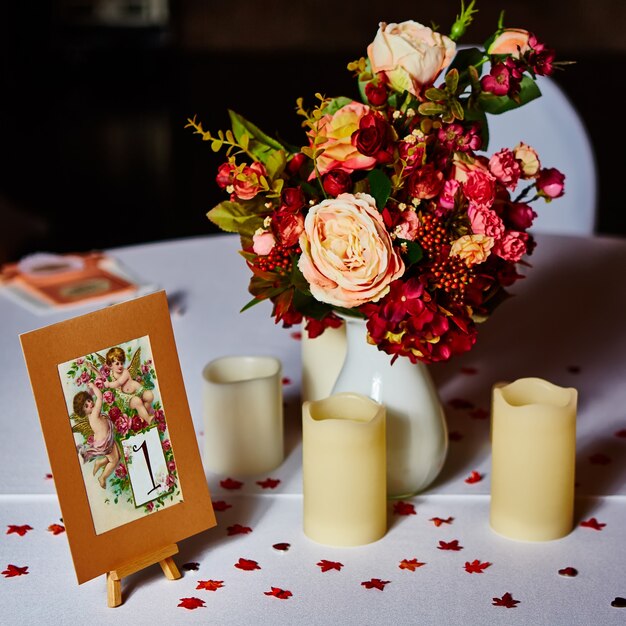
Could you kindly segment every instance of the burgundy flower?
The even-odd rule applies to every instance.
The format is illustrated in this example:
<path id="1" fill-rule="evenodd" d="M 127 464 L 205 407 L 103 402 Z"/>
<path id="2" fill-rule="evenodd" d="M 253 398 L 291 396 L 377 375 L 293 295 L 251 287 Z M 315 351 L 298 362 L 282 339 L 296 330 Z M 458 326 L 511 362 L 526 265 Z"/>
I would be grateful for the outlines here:
<path id="1" fill-rule="evenodd" d="M 131 425 L 131 429 L 134 431 L 139 431 L 143 429 L 146 425 L 142 418 L 137 415 L 136 415 L 132 418 Z"/>
<path id="2" fill-rule="evenodd" d="M 286 168 L 289 174 L 293 176 L 299 175 L 302 168 L 309 159 L 307 156 L 302 153 L 297 153 L 291 158 L 287 164 Z"/>
<path id="3" fill-rule="evenodd" d="M 123 479 L 127 476 L 127 472 L 126 467 L 123 463 L 120 463 L 117 467 L 115 471 L 116 476 Z"/>
<path id="4" fill-rule="evenodd" d="M 414 172 L 409 178 L 409 192 L 412 198 L 427 199 L 431 199 L 437 196 L 442 188 L 444 183 L 444 177 L 443 172 L 435 168 L 434 164 L 428 163 Z"/>
<path id="5" fill-rule="evenodd" d="M 121 416 L 123 412 L 116 406 L 114 406 L 110 408 L 109 413 L 109 418 L 114 422 L 118 420 Z"/>
<path id="6" fill-rule="evenodd" d="M 383 106 L 387 101 L 388 95 L 387 90 L 383 82 L 370 81 L 366 84 L 365 91 L 366 96 L 371 105 L 376 107 Z"/>
<path id="7" fill-rule="evenodd" d="M 331 196 L 337 196 L 342 193 L 349 192 L 352 190 L 353 183 L 349 174 L 343 170 L 335 169 L 326 174 L 323 179 L 323 187 L 326 193 Z"/>
<path id="8" fill-rule="evenodd" d="M 477 169 L 472 171 L 468 174 L 467 179 L 463 185 L 463 193 L 472 203 L 481 208 L 489 208 L 493 203 L 496 191 L 495 186 L 495 178 L 489 173 Z"/>
<path id="9" fill-rule="evenodd" d="M 272 231 L 277 240 L 284 246 L 288 248 L 294 246 L 298 243 L 298 239 L 304 228 L 304 218 L 302 214 L 298 212 L 293 212 L 285 208 L 281 208 L 273 214 L 271 223 Z"/>
<path id="10" fill-rule="evenodd" d="M 528 42 L 531 49 L 527 54 L 527 62 L 533 72 L 538 75 L 548 76 L 552 74 L 554 69 L 553 64 L 555 53 L 553 49 L 549 48 L 544 44 L 539 42 L 535 36 L 536 35 L 531 34 Z"/>
<path id="11" fill-rule="evenodd" d="M 491 93 L 497 96 L 507 95 L 510 88 L 510 72 L 506 65 L 502 63 L 496 63 L 491 69 L 489 74 L 484 76 L 481 80 L 481 86 L 483 91 Z"/>
<path id="12" fill-rule="evenodd" d="M 126 414 L 122 414 L 114 421 L 115 428 L 118 433 L 123 436 L 127 434 L 131 426 L 131 422 Z"/>
<path id="13" fill-rule="evenodd" d="M 558 170 L 554 168 L 548 168 L 540 170 L 536 184 L 538 192 L 543 196 L 552 199 L 562 196 L 564 192 L 564 184 L 565 176 Z"/>
<path id="14" fill-rule="evenodd" d="M 504 222 L 513 230 L 520 231 L 524 231 L 531 227 L 533 221 L 537 215 L 536 213 L 528 204 L 519 202 L 513 202 L 505 205 L 502 217 Z"/>
<path id="15" fill-rule="evenodd" d="M 287 211 L 296 212 L 304 207 L 306 199 L 302 190 L 300 187 L 291 187 L 283 189 L 281 196 L 283 206 Z"/>
<path id="16" fill-rule="evenodd" d="M 342 320 L 332 313 L 319 320 L 311 318 L 306 318 L 306 324 L 305 329 L 310 339 L 318 337 L 327 328 L 338 328 L 342 325 Z"/>
<path id="17" fill-rule="evenodd" d="M 224 189 L 233 183 L 233 177 L 234 167 L 231 163 L 227 162 L 219 166 L 216 178 L 217 183 L 220 188 Z"/>
<path id="18" fill-rule="evenodd" d="M 359 125 L 359 129 L 352 134 L 352 143 L 362 155 L 373 157 L 378 161 L 384 163 L 389 162 L 391 155 L 389 151 L 389 140 L 390 128 L 386 121 L 378 114 L 374 112 L 369 112 L 360 119 Z"/>

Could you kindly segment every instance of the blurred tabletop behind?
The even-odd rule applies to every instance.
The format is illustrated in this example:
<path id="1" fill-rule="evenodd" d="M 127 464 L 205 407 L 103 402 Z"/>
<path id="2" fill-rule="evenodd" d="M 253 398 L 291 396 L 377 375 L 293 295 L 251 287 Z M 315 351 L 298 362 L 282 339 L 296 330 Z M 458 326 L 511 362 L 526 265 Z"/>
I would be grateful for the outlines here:
<path id="1" fill-rule="evenodd" d="M 312 104 L 316 92 L 357 97 L 356 83 L 345 64 L 364 55 L 380 21 L 395 22 L 410 19 L 436 25 L 448 33 L 461 4 L 451 0 L 423 5 L 407 0 L 399 0 L 384 7 L 355 0 L 280 0 L 223 2 L 215 0 L 43 0 L 37 3 L 7 2 L 0 7 L 0 62 L 2 69 L 0 108 L 0 263 L 15 260 L 28 253 L 81 251 L 216 232 L 204 214 L 223 197 L 213 179 L 221 158 L 183 126 L 194 114 L 212 131 L 228 126 L 227 108 L 234 109 L 265 130 L 300 146 L 305 138 L 294 109 L 297 96 Z M 553 76 L 581 114 L 594 146 L 600 179 L 597 233 L 626 236 L 626 217 L 619 185 L 623 156 L 616 135 L 620 127 L 617 89 L 626 60 L 626 3 L 619 1 L 478 0 L 479 14 L 461 43 L 482 42 L 495 30 L 501 8 L 505 10 L 505 26 L 527 28 L 556 50 L 558 59 L 577 62 Z"/>

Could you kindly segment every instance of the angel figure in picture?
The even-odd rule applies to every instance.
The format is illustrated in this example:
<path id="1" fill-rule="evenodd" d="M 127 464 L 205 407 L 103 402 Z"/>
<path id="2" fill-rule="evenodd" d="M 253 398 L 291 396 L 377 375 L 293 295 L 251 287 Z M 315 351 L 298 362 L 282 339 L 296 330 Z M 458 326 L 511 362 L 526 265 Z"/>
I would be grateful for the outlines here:
<path id="1" fill-rule="evenodd" d="M 76 447 L 84 463 L 94 460 L 93 475 L 97 475 L 98 471 L 104 468 L 97 480 L 102 488 L 106 488 L 106 481 L 116 468 L 120 461 L 119 449 L 116 443 L 114 426 L 108 416 L 102 412 L 103 398 L 102 392 L 92 381 L 87 384 L 94 395 L 86 391 L 82 391 L 76 394 L 73 399 L 74 415 L 71 416 L 74 422 L 72 431 L 83 435 L 85 442 Z"/>
<path id="2" fill-rule="evenodd" d="M 135 410 L 141 419 L 148 425 L 153 421 L 155 413 L 152 404 L 154 400 L 154 393 L 136 380 L 140 372 L 141 347 L 137 348 L 128 367 L 125 367 L 126 357 L 124 350 L 118 346 L 109 349 L 104 359 L 100 354 L 96 353 L 102 364 L 109 368 L 112 381 L 104 380 L 104 387 L 115 391 L 127 407 Z M 94 368 L 98 376 L 102 375 Z"/>

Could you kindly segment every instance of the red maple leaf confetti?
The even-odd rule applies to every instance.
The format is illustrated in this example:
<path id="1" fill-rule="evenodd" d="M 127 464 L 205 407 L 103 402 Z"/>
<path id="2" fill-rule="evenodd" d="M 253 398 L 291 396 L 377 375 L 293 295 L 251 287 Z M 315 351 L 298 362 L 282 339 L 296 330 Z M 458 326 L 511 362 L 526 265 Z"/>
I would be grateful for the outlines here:
<path id="1" fill-rule="evenodd" d="M 29 574 L 28 570 L 28 566 L 24 566 L 22 567 L 11 564 L 7 565 L 7 569 L 1 573 L 7 578 L 25 575 Z"/>
<path id="2" fill-rule="evenodd" d="M 396 515 L 405 515 L 403 516 L 412 515 L 416 515 L 415 506 L 411 503 L 402 501 L 394 502 L 393 509 L 393 513 Z"/>
<path id="3" fill-rule="evenodd" d="M 339 562 L 330 561 L 322 559 L 315 565 L 319 566 L 322 572 L 326 572 L 331 570 L 335 570 L 340 571 L 344 565 Z"/>
<path id="4" fill-rule="evenodd" d="M 490 562 L 482 562 L 477 559 L 471 562 L 465 562 L 464 568 L 467 573 L 475 573 L 479 574 L 483 573 L 485 569 L 486 569 L 492 565 Z"/>
<path id="5" fill-rule="evenodd" d="M 188 597 L 186 598 L 181 598 L 180 603 L 176 606 L 192 610 L 199 608 L 205 607 L 205 602 L 199 598 L 193 597 Z"/>
<path id="6" fill-rule="evenodd" d="M 267 478 L 266 480 L 256 482 L 257 485 L 264 489 L 274 489 L 279 485 L 281 481 L 278 479 Z"/>
<path id="7" fill-rule="evenodd" d="M 478 472 L 474 470 L 473 470 L 469 476 L 464 480 L 465 483 L 470 484 L 474 484 L 479 482 L 483 479 L 483 475 L 482 475 Z"/>
<path id="8" fill-rule="evenodd" d="M 617 596 L 614 599 L 611 603 L 611 606 L 615 608 L 626 608 L 626 598 Z"/>
<path id="9" fill-rule="evenodd" d="M 623 429 L 616 431 L 614 434 L 615 437 L 622 438 L 626 438 L 626 429 Z"/>
<path id="10" fill-rule="evenodd" d="M 472 402 L 466 399 L 460 398 L 454 398 L 448 402 L 449 406 L 457 410 L 472 409 L 476 406 Z"/>
<path id="11" fill-rule="evenodd" d="M 280 543 L 273 544 L 273 548 L 278 551 L 285 552 L 289 550 L 291 546 L 289 543 L 284 542 L 280 542 Z"/>
<path id="12" fill-rule="evenodd" d="M 463 546 L 459 545 L 459 541 L 455 539 L 449 542 L 441 541 L 440 539 L 438 549 L 442 550 L 459 551 L 463 549 Z"/>
<path id="13" fill-rule="evenodd" d="M 404 558 L 399 564 L 399 568 L 409 570 L 413 572 L 418 568 L 427 564 L 424 562 L 420 562 L 415 558 L 409 560 Z"/>
<path id="14" fill-rule="evenodd" d="M 46 529 L 54 535 L 58 535 L 64 532 L 65 532 L 65 527 L 62 525 L 58 524 L 54 523 L 56 524 L 52 524 Z"/>
<path id="15" fill-rule="evenodd" d="M 590 528 L 595 530 L 600 531 L 606 526 L 606 523 L 600 523 L 594 516 L 588 520 L 585 520 L 580 523 L 580 526 Z"/>
<path id="16" fill-rule="evenodd" d="M 448 435 L 449 441 L 454 442 L 455 442 L 459 441 L 463 439 L 463 434 L 458 431 L 450 431 Z"/>
<path id="17" fill-rule="evenodd" d="M 487 410 L 483 408 L 476 408 L 469 413 L 470 417 L 474 419 L 478 419 L 483 420 L 489 418 L 490 414 L 491 413 Z"/>
<path id="18" fill-rule="evenodd" d="M 232 508 L 232 505 L 222 500 L 218 500 L 220 501 L 216 501 L 212 502 L 213 507 L 216 512 L 223 512 L 230 508 Z"/>
<path id="19" fill-rule="evenodd" d="M 186 563 L 181 566 L 183 570 L 188 571 L 195 571 L 199 570 L 200 564 L 196 562 L 189 562 L 187 563 Z"/>
<path id="20" fill-rule="evenodd" d="M 238 524 L 234 524 L 234 525 L 227 527 L 227 535 L 230 536 L 241 534 L 247 534 L 252 532 L 252 528 Z"/>
<path id="21" fill-rule="evenodd" d="M 197 585 L 196 589 L 201 590 L 205 590 L 213 592 L 220 588 L 224 587 L 223 582 L 225 581 L 211 580 L 206 580 L 204 581 L 198 581 L 198 585 Z"/>
<path id="22" fill-rule="evenodd" d="M 246 571 L 250 571 L 259 569 L 260 570 L 261 568 L 257 562 L 258 561 L 240 558 L 238 562 L 233 566 L 239 569 Z"/>
<path id="23" fill-rule="evenodd" d="M 516 605 L 520 603 L 520 601 L 514 599 L 511 593 L 507 592 L 500 598 L 496 597 L 492 598 L 492 606 L 498 606 L 508 608 L 516 608 Z"/>
<path id="24" fill-rule="evenodd" d="M 7 528 L 6 534 L 18 534 L 19 536 L 23 536 L 29 531 L 34 529 L 30 525 L 27 524 L 23 525 L 8 525 Z"/>
<path id="25" fill-rule="evenodd" d="M 373 578 L 368 581 L 361 582 L 361 585 L 368 589 L 377 589 L 383 591 L 386 585 L 390 583 L 390 581 L 384 581 L 377 578 Z"/>
<path id="26" fill-rule="evenodd" d="M 295 340 L 299 342 L 302 338 L 302 332 L 298 331 L 293 331 L 295 332 L 290 333 L 290 337 Z"/>
<path id="27" fill-rule="evenodd" d="M 53 479 L 53 475 L 50 473 L 46 473 L 48 474 L 45 474 L 44 478 L 47 480 L 49 480 Z"/>
<path id="28" fill-rule="evenodd" d="M 433 522 L 436 527 L 440 527 L 443 524 L 448 524 L 448 525 L 452 524 L 454 518 L 452 517 L 445 518 L 435 517 L 428 520 Z"/>
<path id="29" fill-rule="evenodd" d="M 598 465 L 607 465 L 611 463 L 612 459 L 607 455 L 603 453 L 595 453 L 589 457 L 590 463 Z"/>
<path id="30" fill-rule="evenodd" d="M 282 384 L 285 385 L 289 385 L 293 382 L 292 381 L 289 377 L 283 377 L 281 381 Z"/>
<path id="31" fill-rule="evenodd" d="M 566 567 L 558 570 L 558 574 L 565 577 L 574 577 L 578 575 L 578 570 L 572 567 Z"/>
<path id="32" fill-rule="evenodd" d="M 237 490 L 241 488 L 244 484 L 243 482 L 230 478 L 225 479 L 220 481 L 220 486 L 225 489 L 230 490 Z"/>
<path id="33" fill-rule="evenodd" d="M 275 597 L 282 600 L 287 600 L 293 595 L 291 591 L 282 589 L 277 587 L 271 587 L 271 590 L 267 592 L 264 592 L 264 595 L 271 596 Z"/>
<path id="34" fill-rule="evenodd" d="M 471 367 L 465 366 L 460 368 L 461 373 L 465 374 L 466 375 L 474 375 L 478 373 L 478 369 L 474 367 Z"/>

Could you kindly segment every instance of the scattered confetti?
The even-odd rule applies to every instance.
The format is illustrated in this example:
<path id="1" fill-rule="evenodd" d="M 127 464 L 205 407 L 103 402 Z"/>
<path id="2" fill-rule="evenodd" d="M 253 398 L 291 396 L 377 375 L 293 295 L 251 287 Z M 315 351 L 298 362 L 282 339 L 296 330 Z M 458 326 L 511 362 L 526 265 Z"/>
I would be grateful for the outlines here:
<path id="1" fill-rule="evenodd" d="M 611 602 L 611 606 L 617 608 L 626 608 L 626 598 L 622 597 L 615 597 L 615 599 Z"/>
<path id="2" fill-rule="evenodd" d="M 393 513 L 396 515 L 405 515 L 403 516 L 412 515 L 416 515 L 415 506 L 411 503 L 402 501 L 394 502 L 393 509 Z"/>
<path id="3" fill-rule="evenodd" d="M 598 465 L 607 465 L 611 463 L 612 459 L 607 455 L 603 453 L 595 453 L 589 457 L 590 463 Z"/>
<path id="4" fill-rule="evenodd" d="M 290 378 L 288 377 L 283 377 L 281 381 L 283 385 L 290 385 L 292 382 Z"/>
<path id="5" fill-rule="evenodd" d="M 493 606 L 499 606 L 507 608 L 516 608 L 516 605 L 520 603 L 520 601 L 513 599 L 512 594 L 507 592 L 500 598 L 496 597 L 492 598 L 492 602 Z"/>
<path id="6" fill-rule="evenodd" d="M 182 569 L 186 571 L 195 571 L 199 570 L 200 564 L 197 562 L 189 562 L 182 565 Z"/>
<path id="7" fill-rule="evenodd" d="M 470 401 L 466 399 L 458 398 L 454 398 L 448 402 L 449 406 L 454 409 L 461 410 L 468 409 L 472 409 L 476 406 Z"/>
<path id="8" fill-rule="evenodd" d="M 234 525 L 227 527 L 227 535 L 230 536 L 241 534 L 247 534 L 252 532 L 252 528 L 238 524 L 234 524 Z"/>
<path id="9" fill-rule="evenodd" d="M 282 543 L 277 543 L 272 546 L 275 550 L 283 552 L 285 552 L 289 550 L 291 546 L 290 544 L 285 542 L 280 542 Z"/>
<path id="10" fill-rule="evenodd" d="M 386 585 L 390 583 L 390 581 L 384 581 L 377 578 L 373 578 L 368 581 L 361 582 L 361 585 L 368 589 L 377 589 L 383 591 Z"/>
<path id="11" fill-rule="evenodd" d="M 436 527 L 440 527 L 443 524 L 448 524 L 448 525 L 452 524 L 454 518 L 452 517 L 445 518 L 435 517 L 428 520 L 433 522 Z"/>
<path id="12" fill-rule="evenodd" d="M 256 482 L 257 485 L 264 489 L 274 489 L 279 485 L 281 481 L 278 479 L 267 478 L 266 480 Z"/>
<path id="13" fill-rule="evenodd" d="M 478 472 L 474 470 L 473 470 L 470 475 L 470 476 L 465 479 L 464 482 L 468 484 L 474 484 L 479 482 L 483 479 L 483 475 L 482 475 Z"/>
<path id="14" fill-rule="evenodd" d="M 181 598 L 180 603 L 176 606 L 192 610 L 202 607 L 205 607 L 205 602 L 199 598 L 193 597 L 189 597 L 187 598 Z"/>
<path id="15" fill-rule="evenodd" d="M 232 508 L 232 505 L 222 500 L 218 501 L 216 501 L 212 502 L 214 510 L 218 512 L 222 512 L 228 510 L 226 509 Z"/>
<path id="16" fill-rule="evenodd" d="M 53 475 L 50 473 L 46 473 L 48 474 L 45 474 L 44 478 L 47 480 L 49 480 L 53 479 Z"/>
<path id="17" fill-rule="evenodd" d="M 251 560 L 243 558 L 240 558 L 238 562 L 233 566 L 237 568 L 245 571 L 260 570 L 261 568 L 255 560 Z"/>
<path id="18" fill-rule="evenodd" d="M 580 524 L 580 526 L 594 529 L 599 531 L 603 529 L 606 525 L 605 523 L 600 523 L 594 516 L 588 520 L 582 521 Z"/>
<path id="19" fill-rule="evenodd" d="M 297 331 L 290 333 L 291 338 L 297 341 L 300 341 L 302 338 L 302 332 L 298 331 Z"/>
<path id="20" fill-rule="evenodd" d="M 448 435 L 449 441 L 454 442 L 455 442 L 459 441 L 463 439 L 463 434 L 457 431 L 450 431 Z"/>
<path id="21" fill-rule="evenodd" d="M 204 581 L 198 581 L 198 585 L 197 585 L 196 589 L 201 590 L 199 589 L 210 591 L 215 591 L 220 588 L 224 587 L 223 582 L 225 581 L 211 580 Z"/>
<path id="22" fill-rule="evenodd" d="M 6 534 L 18 534 L 19 536 L 23 536 L 29 531 L 34 529 L 30 525 L 26 524 L 27 525 L 8 525 L 7 528 Z"/>
<path id="23" fill-rule="evenodd" d="M 282 600 L 288 599 L 293 595 L 291 591 L 275 587 L 271 587 L 271 591 L 265 592 L 264 591 L 264 595 L 275 597 Z"/>
<path id="24" fill-rule="evenodd" d="M 331 570 L 335 570 L 340 571 L 343 566 L 343 564 L 339 562 L 330 561 L 323 559 L 315 565 L 319 566 L 322 572 L 326 572 Z"/>
<path id="25" fill-rule="evenodd" d="M 450 542 L 446 542 L 441 540 L 440 539 L 438 549 L 442 550 L 459 551 L 464 547 L 459 545 L 459 541 L 455 539 Z"/>
<path id="26" fill-rule="evenodd" d="M 29 574 L 28 570 L 28 566 L 24 566 L 22 567 L 11 564 L 9 564 L 6 570 L 1 573 L 7 578 L 25 575 Z"/>
<path id="27" fill-rule="evenodd" d="M 564 577 L 574 577 L 578 575 L 578 570 L 572 567 L 566 567 L 558 570 L 558 574 Z"/>
<path id="28" fill-rule="evenodd" d="M 420 562 L 415 558 L 409 560 L 403 559 L 399 564 L 399 568 L 409 570 L 413 572 L 418 568 L 427 564 L 424 562 Z"/>
<path id="29" fill-rule="evenodd" d="M 220 481 L 220 486 L 225 489 L 230 490 L 237 490 L 241 488 L 244 484 L 243 482 L 230 478 L 225 479 Z"/>
<path id="30" fill-rule="evenodd" d="M 65 532 L 65 527 L 62 525 L 58 524 L 54 523 L 56 524 L 52 524 L 46 529 L 54 535 L 58 535 L 64 532 Z"/>
<path id="31" fill-rule="evenodd" d="M 471 562 L 465 562 L 464 568 L 467 573 L 473 573 L 482 574 L 484 571 L 486 569 L 492 565 L 490 562 L 481 562 L 477 559 Z"/>

